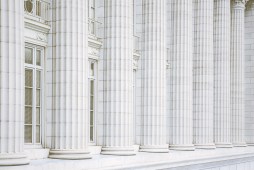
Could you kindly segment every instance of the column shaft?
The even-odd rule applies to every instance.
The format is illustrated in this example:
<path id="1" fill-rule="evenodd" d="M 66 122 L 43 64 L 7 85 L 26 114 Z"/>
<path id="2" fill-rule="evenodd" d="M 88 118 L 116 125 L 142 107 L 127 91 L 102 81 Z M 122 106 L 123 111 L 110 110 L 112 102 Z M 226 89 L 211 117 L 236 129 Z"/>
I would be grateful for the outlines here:
<path id="1" fill-rule="evenodd" d="M 133 0 L 105 0 L 105 42 L 105 64 L 106 70 L 104 75 L 105 81 L 105 106 L 104 111 L 105 115 L 104 120 L 104 145 L 101 154 L 120 155 L 134 155 L 133 140 L 133 27 L 132 29 L 133 21 Z"/>
<path id="2" fill-rule="evenodd" d="M 29 162 L 24 153 L 24 1 L 16 0 L 9 0 L 7 1 L 0 1 L 0 32 L 1 33 L 0 40 L 1 45 L 0 48 L 0 114 L 0 166 L 5 165 L 17 165 L 28 164 Z"/>
<path id="3" fill-rule="evenodd" d="M 166 109 L 166 60 L 165 23 L 165 0 L 147 0 L 143 2 L 144 8 L 143 18 L 144 18 L 143 48 L 142 57 L 142 71 L 143 79 L 142 77 L 143 97 L 143 133 L 141 142 L 140 151 L 149 152 L 168 152 L 168 145 L 166 145 L 166 140 L 165 125 L 166 117 L 165 113 Z"/>
<path id="4" fill-rule="evenodd" d="M 172 0 L 171 6 L 172 14 L 171 12 L 172 18 L 172 47 L 170 56 L 171 68 L 171 78 L 170 82 L 171 94 L 170 129 L 170 149 L 183 150 L 194 150 L 193 139 L 193 103 L 192 82 L 193 84 L 192 75 L 193 49 L 192 38 L 193 34 L 192 27 L 193 27 L 192 20 L 193 22 L 192 13 L 192 1 L 188 0 Z"/>
<path id="5" fill-rule="evenodd" d="M 232 147 L 231 142 L 231 125 L 230 102 L 230 0 L 214 0 L 214 140 L 217 147 Z"/>
<path id="6" fill-rule="evenodd" d="M 245 115 L 244 108 L 244 54 L 244 17 L 245 1 L 235 0 L 232 5 L 231 16 L 231 63 L 230 67 L 231 71 L 231 102 L 232 124 L 232 142 L 234 146 L 246 146 L 245 139 L 245 132 L 244 128 L 245 124 L 244 118 L 245 120 L 244 113 Z"/>
<path id="7" fill-rule="evenodd" d="M 88 129 L 89 125 L 88 120 L 88 110 L 87 106 L 88 102 L 88 87 L 88 79 L 87 75 L 88 69 L 88 62 L 87 51 L 88 47 L 87 28 L 87 24 L 88 20 L 87 15 L 87 1 L 79 0 L 57 0 L 53 2 L 53 20 L 52 24 L 53 34 L 53 41 L 55 46 L 53 49 L 53 80 L 54 84 L 53 91 L 53 127 L 52 146 L 49 157 L 51 158 L 66 159 L 81 159 L 90 158 L 86 149 L 89 136 L 88 135 Z"/>
<path id="8" fill-rule="evenodd" d="M 213 141 L 213 0 L 194 0 L 194 38 L 193 73 L 193 117 L 194 143 L 197 148 L 215 148 Z"/>

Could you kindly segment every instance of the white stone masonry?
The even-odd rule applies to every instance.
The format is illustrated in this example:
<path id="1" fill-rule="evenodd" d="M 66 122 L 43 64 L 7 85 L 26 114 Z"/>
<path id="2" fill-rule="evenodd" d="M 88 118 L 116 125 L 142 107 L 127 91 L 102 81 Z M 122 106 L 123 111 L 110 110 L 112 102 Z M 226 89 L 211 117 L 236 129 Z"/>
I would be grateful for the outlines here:
<path id="1" fill-rule="evenodd" d="M 24 153 L 24 1 L 16 0 L 10 0 L 6 1 L 0 1 L 0 35 L 1 33 L 0 40 L 1 44 L 0 49 L 0 165 L 17 165 L 28 164 L 29 161 Z"/>
<path id="2" fill-rule="evenodd" d="M 143 102 L 142 115 L 142 123 L 143 127 L 142 132 L 143 132 L 141 142 L 140 151 L 147 152 L 168 152 L 168 146 L 166 143 L 166 135 L 165 131 L 166 121 L 166 45 L 165 38 L 166 34 L 165 29 L 165 0 L 143 0 L 144 9 L 143 18 L 144 23 L 143 44 L 143 50 L 141 58 L 142 66 L 142 81 Z"/>
<path id="3" fill-rule="evenodd" d="M 54 58 L 53 69 L 53 96 L 54 94 L 53 103 L 53 129 L 52 144 L 49 157 L 51 158 L 66 159 L 85 159 L 90 157 L 87 151 L 88 133 L 88 126 L 89 128 L 87 103 L 88 97 L 88 81 L 87 77 L 88 69 L 88 59 L 87 54 L 88 44 L 87 21 L 88 23 L 87 12 L 87 1 L 79 0 L 57 0 L 53 2 L 53 22 L 52 27 L 54 33 L 53 38 L 55 45 L 53 49 Z"/>
<path id="4" fill-rule="evenodd" d="M 133 0 L 105 0 L 105 54 L 105 74 L 104 72 L 105 80 L 105 90 L 104 125 L 104 143 L 101 154 L 120 155 L 134 155 L 133 140 L 133 68 L 133 18 Z"/>

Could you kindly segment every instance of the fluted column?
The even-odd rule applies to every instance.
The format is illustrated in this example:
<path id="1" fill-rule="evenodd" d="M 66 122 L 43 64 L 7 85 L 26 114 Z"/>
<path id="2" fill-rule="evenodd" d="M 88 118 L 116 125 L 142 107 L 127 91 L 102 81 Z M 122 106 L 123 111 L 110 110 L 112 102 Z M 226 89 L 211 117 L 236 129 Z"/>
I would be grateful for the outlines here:
<path id="1" fill-rule="evenodd" d="M 2 0 L 0 2 L 0 34 L 1 32 L 0 41 L 1 46 L 0 49 L 0 109 L 0 166 L 5 165 L 17 165 L 28 164 L 29 162 L 24 153 L 24 1 L 16 0 L 10 0 L 6 1 Z"/>
<path id="2" fill-rule="evenodd" d="M 245 128 L 244 96 L 244 59 L 244 14 L 245 4 L 248 0 L 232 0 L 231 21 L 231 63 L 230 67 L 231 75 L 231 102 L 232 124 L 232 142 L 234 146 L 246 146 L 245 137 L 245 132 L 244 128 Z"/>
<path id="3" fill-rule="evenodd" d="M 192 82 L 193 84 L 192 76 L 193 48 L 192 39 L 193 33 L 192 29 L 193 25 L 192 23 L 193 19 L 192 12 L 192 0 L 172 0 L 171 4 L 172 10 L 171 16 L 172 20 L 172 47 L 170 56 L 171 60 L 171 76 L 170 84 L 172 89 L 170 91 L 172 92 L 171 96 L 171 100 L 170 123 L 170 149 L 183 150 L 194 150 L 193 139 L 193 105 L 192 101 L 193 95 L 192 91 L 193 89 Z"/>
<path id="4" fill-rule="evenodd" d="M 214 140 L 217 147 L 232 147 L 231 138 L 231 130 L 230 95 L 230 0 L 214 0 Z"/>
<path id="5" fill-rule="evenodd" d="M 142 81 L 143 93 L 142 116 L 143 124 L 142 123 L 143 132 L 141 142 L 140 151 L 149 152 L 168 152 L 168 145 L 166 145 L 166 131 L 165 133 L 166 110 L 165 106 L 166 102 L 166 67 L 165 26 L 165 0 L 147 0 L 143 2 L 144 8 L 143 18 L 144 18 L 143 50 L 142 55 L 142 72 L 143 77 Z"/>
<path id="6" fill-rule="evenodd" d="M 209 149 L 215 148 L 213 141 L 213 0 L 194 0 L 194 38 L 193 73 L 193 127 L 194 143 L 196 148 L 200 148 Z"/>
<path id="7" fill-rule="evenodd" d="M 52 145 L 49 157 L 51 158 L 64 159 L 83 159 L 90 158 L 89 153 L 86 148 L 89 137 L 88 132 L 89 123 L 88 122 L 88 99 L 87 95 L 88 89 L 88 79 L 87 75 L 88 69 L 88 59 L 87 51 L 88 47 L 87 30 L 87 24 L 88 20 L 87 15 L 87 1 L 81 0 L 57 0 L 53 2 L 53 20 L 52 24 L 53 34 L 53 82 L 53 112 Z"/>
<path id="8" fill-rule="evenodd" d="M 133 0 L 105 0 L 105 41 L 104 39 L 105 47 L 105 75 L 105 91 L 104 124 L 104 143 L 101 154 L 120 155 L 134 155 L 133 140 L 133 32 L 132 28 L 133 12 Z"/>

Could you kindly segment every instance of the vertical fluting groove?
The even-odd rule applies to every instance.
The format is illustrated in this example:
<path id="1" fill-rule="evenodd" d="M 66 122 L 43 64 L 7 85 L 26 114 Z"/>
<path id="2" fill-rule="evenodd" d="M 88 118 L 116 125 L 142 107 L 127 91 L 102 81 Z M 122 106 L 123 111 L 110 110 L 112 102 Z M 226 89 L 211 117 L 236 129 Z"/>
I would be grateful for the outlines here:
<path id="1" fill-rule="evenodd" d="M 171 25 L 173 25 L 171 32 L 172 36 L 171 42 L 172 46 L 170 59 L 171 67 L 170 80 L 170 84 L 172 89 L 170 103 L 171 107 L 170 114 L 170 135 L 169 139 L 170 145 L 170 149 L 189 150 L 194 150 L 193 141 L 193 118 L 192 89 L 192 71 L 193 49 L 192 38 L 193 34 L 192 29 L 193 26 L 192 21 L 192 1 L 186 0 L 173 0 L 171 3 L 171 11 L 172 21 Z"/>
<path id="2" fill-rule="evenodd" d="M 214 0 L 214 141 L 217 147 L 231 147 L 231 124 L 230 103 L 230 30 L 230 0 L 219 0 L 221 1 Z"/>
<path id="3" fill-rule="evenodd" d="M 193 65 L 193 121 L 194 119 L 193 129 L 194 143 L 197 148 L 215 148 L 213 141 L 213 0 L 194 0 L 194 9 L 193 7 L 194 15 L 194 42 Z"/>
<path id="4" fill-rule="evenodd" d="M 165 30 L 165 0 L 144 0 L 143 3 L 144 10 L 143 13 L 143 25 L 144 29 L 143 36 L 143 48 L 141 61 L 142 63 L 143 80 L 142 78 L 143 90 L 143 97 L 142 101 L 143 111 L 142 115 L 143 117 L 143 129 L 142 140 L 140 148 L 140 151 L 149 152 L 168 152 L 168 147 L 166 144 L 165 120 L 166 116 L 166 81 L 165 83 L 166 75 L 166 53 Z"/>
<path id="5" fill-rule="evenodd" d="M 106 87 L 105 94 L 107 101 L 105 104 L 105 142 L 101 154 L 124 155 L 134 155 L 134 150 L 132 146 L 133 130 L 132 131 L 133 105 L 132 103 L 133 99 L 133 44 L 132 46 L 133 38 L 133 31 L 132 27 L 133 17 L 133 4 L 132 0 L 105 0 L 105 18 L 106 28 L 105 41 L 106 59 L 105 57 L 106 66 L 105 83 Z"/>
<path id="6" fill-rule="evenodd" d="M 54 105 L 55 110 L 54 111 L 52 146 L 49 157 L 51 158 L 76 159 L 82 159 L 91 158 L 86 150 L 89 136 L 88 133 L 88 115 L 89 113 L 87 105 L 88 97 L 88 57 L 87 53 L 88 45 L 88 37 L 87 24 L 88 20 L 87 11 L 87 1 L 77 0 L 72 1 L 64 0 L 57 0 L 54 4 L 55 17 L 52 22 L 56 22 L 53 28 L 53 33 L 55 37 L 55 45 L 53 49 L 56 54 L 54 58 L 56 65 L 53 71 L 54 77 Z"/>
<path id="7" fill-rule="evenodd" d="M 230 67 L 231 75 L 231 105 L 232 121 L 231 126 L 232 135 L 231 133 L 232 138 L 232 142 L 234 146 L 246 146 L 245 139 L 244 124 L 245 120 L 244 113 L 244 13 L 245 5 L 246 1 L 234 0 L 232 1 L 231 20 L 231 63 Z"/>
<path id="8" fill-rule="evenodd" d="M 1 35 L 0 38 L 1 45 L 0 50 L 0 110 L 0 165 L 17 165 L 28 164 L 29 162 L 24 153 L 24 83 L 24 46 L 24 1 L 12 0 L 8 1 L 0 1 L 0 18 L 1 16 L 0 25 L 1 25 L 0 30 Z"/>

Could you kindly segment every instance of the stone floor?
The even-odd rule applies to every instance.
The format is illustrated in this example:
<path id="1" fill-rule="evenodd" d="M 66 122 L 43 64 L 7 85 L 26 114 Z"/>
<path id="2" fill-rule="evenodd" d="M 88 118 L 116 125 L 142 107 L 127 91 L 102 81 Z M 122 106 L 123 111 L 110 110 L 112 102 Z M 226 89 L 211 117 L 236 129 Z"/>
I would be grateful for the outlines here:
<path id="1" fill-rule="evenodd" d="M 233 148 L 210 150 L 182 151 L 174 151 L 170 150 L 169 153 L 146 153 L 138 152 L 136 156 L 117 156 L 97 155 L 93 155 L 93 158 L 88 160 L 64 160 L 48 159 L 32 160 L 29 165 L 22 166 L 18 166 L 0 167 L 0 170 L 77 170 L 94 169 L 98 170 L 115 169 L 147 169 L 145 170 L 154 169 L 209 169 L 222 169 L 218 167 L 236 167 L 244 163 L 251 162 L 243 168 L 230 168 L 228 169 L 250 170 L 254 170 L 254 147 L 239 147 L 237 148 Z"/>

